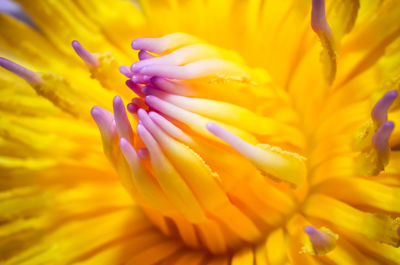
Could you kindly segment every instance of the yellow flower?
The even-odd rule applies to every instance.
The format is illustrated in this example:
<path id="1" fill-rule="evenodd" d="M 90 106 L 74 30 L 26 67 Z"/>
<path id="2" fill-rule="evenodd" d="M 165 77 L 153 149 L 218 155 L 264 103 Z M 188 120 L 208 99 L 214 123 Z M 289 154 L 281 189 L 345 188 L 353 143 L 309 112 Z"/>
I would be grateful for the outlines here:
<path id="1" fill-rule="evenodd" d="M 155 264 L 240 265 L 327 264 L 400 264 L 400 130 L 400 101 L 398 96 L 400 84 L 400 0 L 340 0 L 260 1 L 204 0 L 170 1 L 141 0 L 137 3 L 121 0 L 30 1 L 20 0 L 22 6 L 35 23 L 37 30 L 4 14 L 0 15 L 0 86 L 0 263 L 5 264 L 106 264 L 150 265 Z"/>

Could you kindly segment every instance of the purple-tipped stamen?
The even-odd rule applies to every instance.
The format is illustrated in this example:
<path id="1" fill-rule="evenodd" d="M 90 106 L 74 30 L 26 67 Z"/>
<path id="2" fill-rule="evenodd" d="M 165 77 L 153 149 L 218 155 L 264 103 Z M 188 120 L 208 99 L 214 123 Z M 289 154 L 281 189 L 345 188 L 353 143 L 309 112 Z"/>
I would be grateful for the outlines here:
<path id="1" fill-rule="evenodd" d="M 116 96 L 113 101 L 114 118 L 116 123 L 117 130 L 120 137 L 123 138 L 127 139 L 128 141 L 132 141 L 133 139 L 133 133 L 132 128 L 126 113 L 125 106 L 121 98 L 122 97 Z"/>
<path id="2" fill-rule="evenodd" d="M 185 96 L 190 96 L 195 94 L 195 92 L 189 87 L 183 84 L 175 82 L 160 77 L 154 76 L 156 77 L 151 78 L 150 82 L 156 87 L 164 91 L 169 93 L 174 94 Z"/>
<path id="3" fill-rule="evenodd" d="M 232 133 L 215 123 L 210 122 L 208 123 L 207 123 L 206 127 L 211 133 L 225 142 L 235 149 L 243 155 L 249 158 L 253 157 L 257 152 L 256 151 L 256 147 L 248 143 Z"/>
<path id="4" fill-rule="evenodd" d="M 395 125 L 392 121 L 385 121 L 377 131 L 373 137 L 372 139 L 372 143 L 377 150 L 381 153 L 385 153 L 390 148 L 389 145 L 389 139 Z"/>
<path id="5" fill-rule="evenodd" d="M 165 77 L 163 78 L 183 80 L 198 78 L 215 75 L 225 75 L 232 76 L 249 77 L 247 72 L 236 64 L 231 62 L 220 59 L 204 59 L 181 66 L 165 65 L 148 65 L 140 68 L 139 73 L 143 75 Z"/>
<path id="6" fill-rule="evenodd" d="M 325 12 L 325 0 L 312 0 L 312 1 L 311 24 L 312 28 L 317 34 L 321 32 L 324 32 L 330 35 L 332 35 L 332 31 L 327 22 Z"/>
<path id="7" fill-rule="evenodd" d="M 162 136 L 162 133 L 160 129 L 150 118 L 147 112 L 143 109 L 139 109 L 138 112 L 138 116 L 141 122 L 156 139 Z"/>
<path id="8" fill-rule="evenodd" d="M 304 229 L 305 232 L 308 236 L 310 240 L 310 241 L 314 247 L 326 247 L 332 244 L 333 243 L 331 238 L 326 232 L 319 230 L 312 226 L 306 226 Z"/>
<path id="9" fill-rule="evenodd" d="M 130 113 L 135 114 L 136 114 L 139 108 L 139 106 L 137 104 L 133 103 L 128 103 L 127 105 L 127 109 Z"/>
<path id="10" fill-rule="evenodd" d="M 40 76 L 36 73 L 24 67 L 5 58 L 0 57 L 0 66 L 26 80 L 28 83 L 33 84 L 37 84 L 42 83 Z"/>
<path id="11" fill-rule="evenodd" d="M 390 107 L 395 100 L 398 96 L 398 92 L 395 90 L 391 90 L 386 93 L 375 105 L 371 112 L 371 116 L 373 120 L 379 124 L 381 124 L 387 121 L 387 114 Z"/>
<path id="12" fill-rule="evenodd" d="M 186 144 L 191 142 L 191 141 L 190 137 L 185 134 L 182 130 L 177 127 L 168 120 L 158 113 L 153 111 L 152 110 L 149 114 L 150 119 L 156 124 L 165 132 L 176 139 L 178 139 Z"/>
<path id="13" fill-rule="evenodd" d="M 108 140 L 112 138 L 115 129 L 114 122 L 114 118 L 112 113 L 97 106 L 94 106 L 91 110 L 91 115 L 96 123 L 103 137 Z"/>
<path id="14" fill-rule="evenodd" d="M 145 95 L 142 91 L 141 86 L 140 86 L 136 83 L 131 80 L 127 80 L 125 84 L 135 93 L 139 96 L 142 97 L 146 96 Z"/>
<path id="15" fill-rule="evenodd" d="M 170 49 L 174 49 L 182 46 L 187 45 L 198 42 L 198 40 L 192 36 L 182 33 L 174 33 L 158 38 L 139 38 L 134 40 L 131 45 L 134 50 L 145 50 L 154 53 L 162 53 Z"/>
<path id="16" fill-rule="evenodd" d="M 126 66 L 120 66 L 119 69 L 120 73 L 129 78 L 131 78 L 133 76 L 133 72 L 131 71 L 130 67 Z"/>
<path id="17" fill-rule="evenodd" d="M 82 60 L 89 66 L 98 66 L 99 64 L 98 60 L 97 60 L 96 56 L 87 50 L 76 40 L 75 39 L 72 43 L 72 46 L 75 51 Z"/>
<path id="18" fill-rule="evenodd" d="M 312 235 L 316 233 L 317 231 L 317 229 L 312 226 L 306 226 L 304 229 L 305 233 L 309 234 L 307 235 Z"/>
<path id="19" fill-rule="evenodd" d="M 144 74 L 133 74 L 133 76 L 131 78 L 132 82 L 139 84 L 145 84 L 149 83 L 149 82 L 151 78 L 151 76 Z"/>
<path id="20" fill-rule="evenodd" d="M 140 60 L 145 60 L 156 57 L 152 55 L 151 54 L 144 50 L 140 50 L 138 54 L 139 61 Z"/>
<path id="21" fill-rule="evenodd" d="M 149 151 L 145 148 L 141 148 L 137 150 L 137 154 L 141 159 L 145 159 L 149 158 Z"/>

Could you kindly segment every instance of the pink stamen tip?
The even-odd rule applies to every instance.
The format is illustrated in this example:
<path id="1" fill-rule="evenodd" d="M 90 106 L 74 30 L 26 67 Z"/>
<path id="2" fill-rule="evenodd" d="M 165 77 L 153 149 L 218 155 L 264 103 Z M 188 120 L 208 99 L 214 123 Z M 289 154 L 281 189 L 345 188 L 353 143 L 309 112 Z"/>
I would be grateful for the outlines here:
<path id="1" fill-rule="evenodd" d="M 138 56 L 139 60 L 144 60 L 156 57 L 152 55 L 148 53 L 148 52 L 144 50 L 140 50 L 140 53 L 139 51 Z"/>
<path id="2" fill-rule="evenodd" d="M 135 93 L 139 96 L 142 97 L 146 96 L 145 95 L 142 91 L 140 86 L 131 80 L 127 80 L 126 83 L 127 86 Z"/>
<path id="3" fill-rule="evenodd" d="M 397 231 L 397 232 L 400 237 L 400 226 L 398 226 Z"/>
<path id="4" fill-rule="evenodd" d="M 308 235 L 312 235 L 316 233 L 317 233 L 317 229 L 312 226 L 307 226 L 304 228 L 304 232 L 308 234 Z"/>
<path id="5" fill-rule="evenodd" d="M 141 122 L 145 124 L 144 121 L 147 120 L 147 113 L 144 109 L 140 108 L 138 111 L 138 116 Z"/>
<path id="6" fill-rule="evenodd" d="M 145 87 L 142 87 L 142 92 L 146 95 L 148 95 L 151 90 L 151 88 L 147 86 L 143 86 Z"/>
<path id="7" fill-rule="evenodd" d="M 322 31 L 331 34 L 331 30 L 327 22 L 325 12 L 325 0 L 312 0 L 311 24 L 313 30 L 317 33 L 318 33 Z"/>
<path id="8" fill-rule="evenodd" d="M 137 164 L 137 155 L 135 150 L 128 140 L 127 140 L 124 138 L 120 138 L 120 140 L 119 142 L 121 150 L 128 163 L 131 167 L 133 169 L 135 168 L 135 164 Z"/>
<path id="9" fill-rule="evenodd" d="M 20 65 L 5 58 L 0 57 L 0 66 L 9 71 L 17 75 L 27 81 L 28 83 L 33 84 L 37 84 L 42 83 L 42 81 L 39 75 L 32 71 Z"/>
<path id="10" fill-rule="evenodd" d="M 137 50 L 144 50 L 156 53 L 160 53 L 163 52 L 163 48 L 161 44 L 160 46 L 159 39 L 147 38 L 139 38 L 134 40 L 133 40 L 131 45 L 132 49 Z"/>
<path id="11" fill-rule="evenodd" d="M 398 96 L 398 92 L 395 90 L 391 90 L 386 93 L 375 105 L 371 112 L 371 118 L 379 124 L 381 124 L 388 120 L 387 119 L 387 114 L 390 107 L 395 100 Z"/>
<path id="12" fill-rule="evenodd" d="M 186 70 L 185 66 L 160 65 L 155 64 L 153 65 L 148 65 L 141 68 L 140 69 L 139 73 L 143 75 L 147 75 L 152 77 L 154 76 L 158 76 L 167 78 L 172 79 L 178 79 L 182 80 L 189 79 L 195 77 L 195 72 L 191 72 Z"/>
<path id="13" fill-rule="evenodd" d="M 171 81 L 160 77 L 155 76 L 151 78 L 150 82 L 157 88 L 166 92 L 173 94 L 181 95 L 185 96 L 189 96 L 195 94 L 190 90 L 192 89 L 182 84 Z"/>
<path id="14" fill-rule="evenodd" d="M 191 142 L 190 137 L 189 137 L 180 129 L 173 124 L 167 119 L 158 113 L 153 111 L 150 111 L 148 115 L 153 122 L 165 132 L 171 136 L 185 143 L 187 143 Z"/>
<path id="15" fill-rule="evenodd" d="M 206 128 L 214 135 L 229 145 L 243 155 L 250 159 L 251 159 L 257 154 L 258 150 L 258 148 L 247 142 L 219 125 L 215 123 L 210 122 L 206 124 Z"/>
<path id="16" fill-rule="evenodd" d="M 149 153 L 147 148 L 141 148 L 139 149 L 138 149 L 137 153 L 140 158 L 143 159 L 147 159 L 149 157 Z"/>
<path id="17" fill-rule="evenodd" d="M 138 74 L 133 74 L 133 77 L 132 75 L 131 80 L 135 83 L 140 84 L 144 84 L 149 83 L 149 82 L 151 78 L 152 77 L 148 75 Z"/>
<path id="18" fill-rule="evenodd" d="M 115 96 L 113 102 L 114 115 L 118 133 L 119 133 L 120 137 L 126 138 L 128 140 L 132 140 L 133 136 L 133 134 L 131 126 L 128 118 L 126 113 L 125 106 L 120 96 Z"/>
<path id="19" fill-rule="evenodd" d="M 138 106 L 140 107 L 138 108 L 141 108 L 146 109 L 147 107 L 147 106 L 144 100 L 142 99 L 144 98 L 136 98 L 138 97 L 132 99 L 132 103 Z"/>
<path id="20" fill-rule="evenodd" d="M 129 67 L 125 66 L 120 66 L 119 69 L 120 73 L 129 78 L 131 78 L 133 75 L 133 73 Z"/>
<path id="21" fill-rule="evenodd" d="M 375 147 L 380 153 L 384 153 L 390 148 L 389 145 L 389 139 L 391 134 L 394 129 L 395 124 L 391 121 L 385 121 L 377 131 L 373 137 L 372 142 Z"/>
<path id="22" fill-rule="evenodd" d="M 133 103 L 128 103 L 127 105 L 127 109 L 130 113 L 135 114 L 136 114 L 138 109 L 139 109 L 139 106 L 137 104 Z"/>
<path id="23" fill-rule="evenodd" d="M 108 112 L 108 111 L 101 108 L 102 107 L 94 106 L 91 110 L 91 115 L 94 120 L 96 123 L 100 131 L 105 137 L 110 138 L 112 137 L 112 133 L 115 127 L 112 113 Z"/>
<path id="24" fill-rule="evenodd" d="M 75 51 L 82 60 L 89 66 L 98 66 L 99 64 L 98 60 L 97 60 L 96 56 L 87 50 L 76 40 L 75 40 L 73 41 L 72 42 L 72 46 Z"/>
<path id="25" fill-rule="evenodd" d="M 126 153 L 123 151 L 126 151 L 129 147 L 130 143 L 124 138 L 120 138 L 120 146 L 124 153 Z"/>

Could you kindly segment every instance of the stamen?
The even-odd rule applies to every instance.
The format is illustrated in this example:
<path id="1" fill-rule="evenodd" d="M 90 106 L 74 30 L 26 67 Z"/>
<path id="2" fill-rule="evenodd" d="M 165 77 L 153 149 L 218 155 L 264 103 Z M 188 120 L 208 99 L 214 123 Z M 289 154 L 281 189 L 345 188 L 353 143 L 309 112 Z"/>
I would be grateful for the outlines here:
<path id="1" fill-rule="evenodd" d="M 218 125 L 214 123 L 208 123 L 207 128 L 210 132 L 228 144 L 248 159 L 262 172 L 280 180 L 283 180 L 295 185 L 299 185 L 304 181 L 306 174 L 306 169 L 303 158 L 296 154 L 283 151 L 277 148 L 270 147 L 260 148 L 259 146 L 255 146 L 241 139 Z"/>
<path id="2" fill-rule="evenodd" d="M 387 114 L 390 107 L 397 97 L 399 93 L 395 90 L 391 90 L 386 93 L 375 105 L 371 112 L 371 116 L 374 121 L 379 125 L 382 124 L 387 121 Z"/>
<path id="3" fill-rule="evenodd" d="M 124 66 L 120 66 L 119 69 L 120 73 L 129 78 L 131 78 L 133 76 L 133 72 L 131 71 L 130 67 Z"/>
<path id="4" fill-rule="evenodd" d="M 317 34 L 321 32 L 324 32 L 330 34 L 328 35 L 332 35 L 331 29 L 328 24 L 326 19 L 325 10 L 325 0 L 312 0 L 312 1 L 311 24 L 312 28 Z"/>
<path id="5" fill-rule="evenodd" d="M 125 106 L 120 96 L 115 96 L 113 102 L 114 115 L 118 133 L 120 137 L 120 138 L 124 138 L 128 140 L 129 141 L 133 141 L 133 133 L 131 125 L 126 113 Z"/>
<path id="6" fill-rule="evenodd" d="M 138 106 L 139 106 L 139 108 L 147 109 L 148 107 L 143 99 L 144 98 L 136 98 L 138 97 L 132 99 L 132 103 Z"/>
<path id="7" fill-rule="evenodd" d="M 209 122 L 214 122 L 214 120 L 206 118 L 202 116 L 185 110 L 154 96 L 150 95 L 145 97 L 145 102 L 148 106 L 161 113 L 185 124 L 195 131 L 204 136 L 210 138 L 210 134 L 205 125 Z M 239 136 L 249 142 L 255 143 L 257 141 L 254 136 L 244 131 L 228 125 L 224 125 L 227 129 L 228 127 L 230 131 L 234 131 L 236 135 L 241 135 Z"/>
<path id="8" fill-rule="evenodd" d="M 178 48 L 178 47 L 199 42 L 198 38 L 182 33 L 174 33 L 158 38 L 141 38 L 135 39 L 132 43 L 132 48 L 135 50 L 145 50 L 154 53 L 162 53 L 168 50 Z"/>
<path id="9" fill-rule="evenodd" d="M 389 151 L 390 147 L 389 146 L 389 139 L 392 132 L 394 128 L 394 123 L 391 121 L 385 121 L 381 126 L 375 134 L 372 139 L 372 142 L 374 146 L 378 151 L 379 153 L 383 154 Z"/>
<path id="10" fill-rule="evenodd" d="M 209 45 L 205 44 L 193 44 L 195 45 L 190 45 L 179 49 L 171 53 L 166 55 L 145 60 L 137 62 L 131 65 L 131 70 L 134 72 L 139 72 L 141 68 L 150 65 L 174 65 L 176 66 L 186 64 L 203 59 L 210 58 L 222 58 L 219 52 L 214 48 Z"/>
<path id="11" fill-rule="evenodd" d="M 161 150 L 161 148 L 150 132 L 146 128 L 144 125 L 139 123 L 137 127 L 137 132 L 139 136 L 148 149 L 151 163 L 155 174 L 163 190 L 167 196 L 179 211 L 190 221 L 194 223 L 204 222 L 206 219 L 199 203 L 185 183 Z"/>
<path id="12" fill-rule="evenodd" d="M 139 84 L 144 84 L 149 83 L 149 82 L 151 78 L 151 76 L 144 74 L 133 74 L 133 76 L 131 78 L 132 82 Z"/>
<path id="13" fill-rule="evenodd" d="M 127 110 L 132 114 L 136 114 L 138 109 L 139 109 L 139 106 L 136 104 L 132 103 L 128 103 L 127 106 Z"/>
<path id="14" fill-rule="evenodd" d="M 145 95 L 142 91 L 142 90 L 141 86 L 140 86 L 132 81 L 133 80 L 127 80 L 125 83 L 131 90 L 139 96 L 142 97 L 146 96 Z"/>
<path id="15" fill-rule="evenodd" d="M 24 67 L 5 58 L 1 57 L 0 58 L 0 66 L 13 73 L 24 79 L 26 81 L 31 84 L 37 84 L 42 83 L 40 76 L 36 73 Z"/>
<path id="16" fill-rule="evenodd" d="M 75 39 L 72 43 L 72 46 L 75 51 L 82 60 L 89 66 L 99 66 L 99 64 L 98 60 L 95 55 L 88 51 L 76 40 Z"/>
<path id="17" fill-rule="evenodd" d="M 171 136 L 181 141 L 186 144 L 192 142 L 191 138 L 187 135 L 180 129 L 173 124 L 168 120 L 159 114 L 153 111 L 152 110 L 149 114 L 150 119 L 156 124 L 164 131 Z"/>
<path id="18" fill-rule="evenodd" d="M 122 138 L 120 140 L 120 147 L 123 154 L 130 167 L 134 174 L 134 182 L 137 187 L 137 189 L 143 196 L 145 200 L 152 208 L 160 210 L 162 214 L 163 213 L 167 214 L 175 211 L 157 184 L 154 179 L 143 165 L 137 157 L 140 157 L 139 150 L 136 154 L 135 150 L 129 142 L 126 139 Z"/>
<path id="19" fill-rule="evenodd" d="M 111 139 L 113 136 L 115 130 L 115 126 L 113 130 L 113 124 L 114 118 L 112 113 L 97 106 L 94 106 L 91 110 L 91 115 L 96 123 L 103 137 L 107 139 Z"/>
<path id="20" fill-rule="evenodd" d="M 145 60 L 156 57 L 150 54 L 144 50 L 140 50 L 138 54 L 139 61 L 140 60 Z"/>
<path id="21" fill-rule="evenodd" d="M 143 159 L 147 159 L 149 157 L 149 153 L 147 149 L 145 148 L 142 148 L 138 149 L 137 153 L 140 158 Z"/>
<path id="22" fill-rule="evenodd" d="M 189 87 L 183 84 L 182 84 L 168 80 L 165 79 L 160 77 L 154 77 L 152 78 L 151 79 L 151 83 L 156 87 L 164 91 L 169 93 L 174 94 L 185 96 L 190 96 L 195 94 L 195 92 Z"/>
<path id="23" fill-rule="evenodd" d="M 331 251 L 335 248 L 337 239 L 338 239 L 338 235 L 333 233 L 333 232 L 326 228 L 317 229 L 312 226 L 307 226 L 303 229 L 308 236 L 311 244 L 311 246 L 306 244 L 302 249 L 300 253 L 308 253 L 313 255 L 320 256 L 324 255 Z"/>
<path id="24" fill-rule="evenodd" d="M 164 135 L 161 130 L 157 127 L 149 117 L 147 113 L 144 109 L 139 109 L 138 111 L 138 115 L 139 119 L 146 128 L 154 137 L 157 141 Z"/>
<path id="25" fill-rule="evenodd" d="M 103 145 L 104 153 L 110 160 L 115 162 L 115 154 L 114 149 L 117 138 L 116 127 L 113 114 L 112 113 L 97 106 L 94 106 L 91 110 L 91 115 L 96 123 L 99 129 L 101 136 Z"/>
<path id="26" fill-rule="evenodd" d="M 154 76 L 158 76 L 170 79 L 174 79 L 183 80 L 192 79 L 210 76 L 223 76 L 249 78 L 249 74 L 242 68 L 236 64 L 231 62 L 219 59 L 207 59 L 198 61 L 182 66 L 160 65 L 149 65 L 144 67 L 140 69 L 139 73 L 143 75 Z"/>

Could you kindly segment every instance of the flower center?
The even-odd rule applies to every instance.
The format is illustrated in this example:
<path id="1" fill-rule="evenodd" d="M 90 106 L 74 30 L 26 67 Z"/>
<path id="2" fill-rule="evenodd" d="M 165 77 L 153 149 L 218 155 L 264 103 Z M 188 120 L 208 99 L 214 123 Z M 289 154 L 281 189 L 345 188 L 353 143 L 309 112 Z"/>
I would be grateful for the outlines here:
<path id="1" fill-rule="evenodd" d="M 289 96 L 282 90 L 275 86 L 266 71 L 247 68 L 236 53 L 214 47 L 186 34 L 177 33 L 156 39 L 136 39 L 132 44 L 133 48 L 139 50 L 139 60 L 130 67 L 122 66 L 119 71 L 129 79 L 126 84 L 137 95 L 125 106 L 121 97 L 116 96 L 113 103 L 114 115 L 97 107 L 93 108 L 92 115 L 100 128 L 106 153 L 117 169 L 125 186 L 156 226 L 167 235 L 180 237 L 188 246 L 195 248 L 205 248 L 214 253 L 222 253 L 264 240 L 269 231 L 285 222 L 295 211 L 299 202 L 303 200 L 307 192 L 307 171 L 304 157 L 300 155 L 305 149 L 304 137 L 296 125 L 299 119 L 292 108 Z M 94 57 L 75 43 L 76 52 L 91 66 L 98 64 Z"/>

